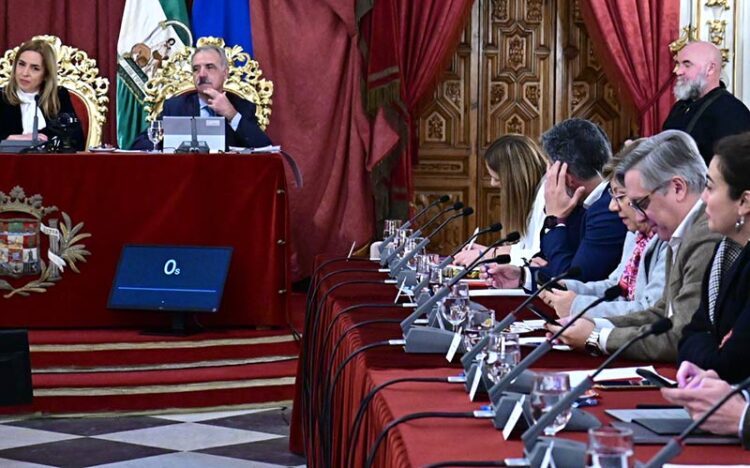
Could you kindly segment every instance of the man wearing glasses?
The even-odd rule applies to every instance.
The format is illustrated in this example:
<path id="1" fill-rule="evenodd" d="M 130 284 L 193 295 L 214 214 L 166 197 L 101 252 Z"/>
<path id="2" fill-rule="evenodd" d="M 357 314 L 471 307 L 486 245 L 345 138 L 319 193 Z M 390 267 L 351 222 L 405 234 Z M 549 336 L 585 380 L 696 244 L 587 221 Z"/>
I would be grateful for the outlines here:
<path id="1" fill-rule="evenodd" d="M 700 196 L 705 186 L 707 169 L 694 141 L 688 134 L 677 130 L 669 130 L 648 139 L 632 152 L 617 168 L 615 178 L 625 186 L 628 199 L 642 221 L 647 221 L 658 236 L 669 244 L 666 261 L 667 286 L 661 299 L 653 307 L 626 315 L 601 319 L 581 319 L 563 334 L 563 341 L 573 347 L 593 352 L 612 352 L 662 317 L 669 317 L 674 324 L 670 331 L 658 336 L 650 336 L 633 344 L 624 354 L 628 358 L 636 360 L 674 362 L 677 358 L 677 347 L 684 326 L 689 323 L 699 304 L 703 277 L 712 257 L 714 249 L 721 236 L 709 231 Z M 552 332 L 558 328 L 551 326 Z"/>

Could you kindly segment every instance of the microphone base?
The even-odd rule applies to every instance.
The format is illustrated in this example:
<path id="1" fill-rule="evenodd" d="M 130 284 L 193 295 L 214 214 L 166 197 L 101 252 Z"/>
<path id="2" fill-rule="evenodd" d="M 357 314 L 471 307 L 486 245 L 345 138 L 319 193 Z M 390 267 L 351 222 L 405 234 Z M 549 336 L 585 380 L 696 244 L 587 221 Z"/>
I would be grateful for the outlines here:
<path id="1" fill-rule="evenodd" d="M 537 374 L 536 372 L 529 370 L 524 370 L 513 382 L 508 385 L 505 391 L 522 394 L 530 394 L 532 389 L 534 380 Z M 489 393 L 491 401 L 494 403 L 504 396 L 503 390 L 499 392 L 493 391 L 491 386 Z"/>
<path id="2" fill-rule="evenodd" d="M 454 338 L 455 333 L 449 331 L 431 327 L 413 326 L 407 332 L 405 337 L 406 341 L 405 349 L 407 353 L 439 353 L 446 354 Z M 459 347 L 458 352 L 463 352 L 463 342 Z"/>
<path id="3" fill-rule="evenodd" d="M 190 141 L 185 141 L 179 145 L 175 152 L 180 153 L 189 153 L 208 154 L 210 151 L 209 147 L 205 141 L 192 142 Z"/>
<path id="4" fill-rule="evenodd" d="M 559 438 L 551 438 L 541 437 L 528 454 L 527 458 L 529 462 L 529 466 L 533 468 L 541 467 L 548 449 L 552 446 L 551 453 L 554 465 L 550 464 L 549 466 L 555 466 L 559 468 L 578 468 L 586 466 L 587 448 L 585 443 Z"/>

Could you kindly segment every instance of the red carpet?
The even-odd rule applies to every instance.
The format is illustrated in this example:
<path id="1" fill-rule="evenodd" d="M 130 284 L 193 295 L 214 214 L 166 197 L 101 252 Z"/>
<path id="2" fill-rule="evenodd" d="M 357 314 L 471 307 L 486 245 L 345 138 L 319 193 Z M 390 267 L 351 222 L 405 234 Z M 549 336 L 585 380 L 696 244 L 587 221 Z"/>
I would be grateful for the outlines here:
<path id="1" fill-rule="evenodd" d="M 29 330 L 34 391 L 34 401 L 30 406 L 0 407 L 0 414 L 22 414 L 29 413 L 62 414 L 115 412 L 138 412 L 258 406 L 270 404 L 288 404 L 293 398 L 298 351 L 298 344 L 288 330 L 227 329 L 207 332 L 187 337 L 142 336 L 137 330 Z M 290 317 L 297 322 L 304 313 L 304 294 L 292 294 Z"/>

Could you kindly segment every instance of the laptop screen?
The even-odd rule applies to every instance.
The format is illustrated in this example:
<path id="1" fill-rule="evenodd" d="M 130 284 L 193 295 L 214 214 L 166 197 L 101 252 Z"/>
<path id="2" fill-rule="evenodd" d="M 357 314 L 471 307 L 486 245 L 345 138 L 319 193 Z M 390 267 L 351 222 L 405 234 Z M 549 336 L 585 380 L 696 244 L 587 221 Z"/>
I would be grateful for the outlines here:
<path id="1" fill-rule="evenodd" d="M 183 142 L 190 142 L 192 139 L 192 117 L 173 116 L 163 116 L 163 122 L 164 138 L 163 143 L 164 153 L 174 152 Z M 225 117 L 194 117 L 195 121 L 197 140 L 206 142 L 211 152 L 224 151 L 226 147 L 225 128 Z"/>
<path id="2" fill-rule="evenodd" d="M 153 245 L 125 245 L 121 253 L 107 307 L 115 309 L 131 309 L 181 311 L 217 312 L 219 308 L 232 254 L 232 247 L 157 246 Z"/>

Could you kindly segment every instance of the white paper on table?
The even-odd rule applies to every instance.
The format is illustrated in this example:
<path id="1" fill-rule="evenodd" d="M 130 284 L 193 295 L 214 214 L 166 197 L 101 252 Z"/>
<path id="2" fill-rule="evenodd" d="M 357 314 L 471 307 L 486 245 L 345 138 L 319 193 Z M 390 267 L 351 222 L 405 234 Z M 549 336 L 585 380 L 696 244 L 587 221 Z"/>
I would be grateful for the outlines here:
<path id="1" fill-rule="evenodd" d="M 485 289 L 469 290 L 469 297 L 490 297 L 503 296 L 514 297 L 529 296 L 524 290 L 519 288 L 517 289 Z"/>
<path id="2" fill-rule="evenodd" d="M 538 320 L 527 320 L 517 321 L 510 325 L 510 332 L 521 334 L 542 330 L 546 322 L 540 319 Z"/>
<path id="3" fill-rule="evenodd" d="M 654 366 L 648 366 L 646 367 L 630 367 L 606 369 L 599 373 L 594 380 L 597 382 L 611 380 L 621 380 L 642 379 L 636 372 L 637 369 L 645 369 L 650 371 L 656 373 Z M 587 370 L 569 371 L 565 372 L 570 375 L 570 384 L 572 388 L 582 382 L 587 376 L 593 373 L 595 369 Z"/>
<path id="4" fill-rule="evenodd" d="M 546 337 L 541 336 L 539 337 L 519 337 L 519 345 L 524 346 L 537 346 L 546 341 Z M 573 349 L 569 346 L 564 344 L 557 344 L 553 345 L 553 349 L 560 351 L 570 351 Z M 571 386 L 573 386 L 573 379 L 571 376 Z"/>

